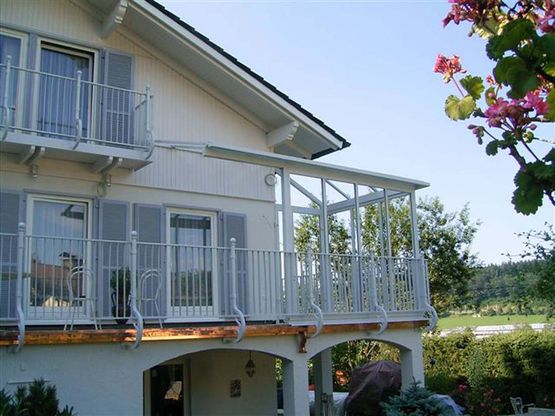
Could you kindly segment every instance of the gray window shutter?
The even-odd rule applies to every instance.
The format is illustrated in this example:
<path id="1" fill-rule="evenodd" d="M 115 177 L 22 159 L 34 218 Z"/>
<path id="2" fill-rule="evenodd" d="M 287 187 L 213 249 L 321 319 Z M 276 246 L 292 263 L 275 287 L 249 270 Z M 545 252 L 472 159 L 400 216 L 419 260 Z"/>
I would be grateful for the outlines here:
<path id="1" fill-rule="evenodd" d="M 24 111 L 24 126 L 31 129 L 35 129 L 34 121 L 32 118 L 33 110 L 32 112 L 33 100 L 33 93 L 36 83 L 38 89 L 38 79 L 31 72 L 24 75 L 24 84 L 25 88 L 24 92 L 25 96 L 24 103 L 25 110 Z M 36 34 L 30 34 L 28 38 L 27 63 L 27 68 L 34 70 L 38 69 L 37 66 L 37 50 L 39 41 Z"/>
<path id="2" fill-rule="evenodd" d="M 137 231 L 139 243 L 137 253 L 137 264 L 139 281 L 138 289 L 141 289 L 140 279 L 143 274 L 149 270 L 156 270 L 161 280 L 160 284 L 161 288 L 159 294 L 158 304 L 163 315 L 165 314 L 166 306 L 166 282 L 165 275 L 166 252 L 160 244 L 165 242 L 165 209 L 161 206 L 141 204 L 134 204 L 134 230 Z M 158 283 L 156 279 L 149 279 L 146 284 L 142 287 L 144 293 L 138 293 L 138 298 L 145 297 L 154 297 Z M 156 316 L 155 306 L 153 302 L 146 302 L 141 312 L 145 317 Z"/>
<path id="3" fill-rule="evenodd" d="M 0 269 L 0 318 L 15 318 L 15 312 L 17 265 L 17 228 L 22 216 L 21 210 L 22 202 L 21 194 L 17 192 L 0 192 L 0 234 Z"/>
<path id="4" fill-rule="evenodd" d="M 247 248 L 246 233 L 246 217 L 244 214 L 226 213 L 222 213 L 221 218 L 221 238 L 220 245 L 223 247 L 230 247 L 230 238 L 236 238 L 236 248 Z M 237 298 L 238 306 L 244 313 L 248 313 L 247 296 L 247 251 L 238 250 L 236 254 L 237 264 Z M 232 314 L 231 306 L 229 301 L 230 293 L 230 285 L 231 273 L 228 254 L 223 262 L 223 269 L 221 287 L 220 293 L 223 299 L 222 305 L 224 315 L 228 315 Z"/>
<path id="5" fill-rule="evenodd" d="M 104 316 L 110 316 L 111 312 L 111 295 L 110 280 L 113 274 L 119 270 L 129 267 L 128 261 L 129 245 L 127 242 L 129 239 L 129 203 L 122 201 L 117 201 L 101 199 L 98 202 L 98 239 L 107 241 L 99 243 L 100 245 L 96 250 L 99 266 L 97 270 L 99 275 L 97 289 L 99 305 L 103 305 L 100 309 Z"/>
<path id="6" fill-rule="evenodd" d="M 104 140 L 115 143 L 128 144 L 132 144 L 134 135 L 133 129 L 134 123 L 133 115 L 135 103 L 135 97 L 130 92 L 105 88 L 100 95 L 101 109 L 101 114 L 100 137 Z M 104 50 L 102 54 L 102 69 L 101 73 L 102 83 L 109 86 L 129 90 L 133 90 L 133 81 L 134 63 L 133 56 L 124 53 L 108 50 Z"/>

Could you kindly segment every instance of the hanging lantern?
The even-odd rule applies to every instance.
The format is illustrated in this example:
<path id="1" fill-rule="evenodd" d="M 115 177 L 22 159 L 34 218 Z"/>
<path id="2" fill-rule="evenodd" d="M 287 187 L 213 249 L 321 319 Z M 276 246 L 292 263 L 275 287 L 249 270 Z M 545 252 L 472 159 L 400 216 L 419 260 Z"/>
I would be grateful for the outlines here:
<path id="1" fill-rule="evenodd" d="M 252 359 L 251 352 L 249 352 L 249 359 L 245 366 L 245 370 L 248 377 L 251 378 L 253 377 L 256 371 L 256 367 Z"/>

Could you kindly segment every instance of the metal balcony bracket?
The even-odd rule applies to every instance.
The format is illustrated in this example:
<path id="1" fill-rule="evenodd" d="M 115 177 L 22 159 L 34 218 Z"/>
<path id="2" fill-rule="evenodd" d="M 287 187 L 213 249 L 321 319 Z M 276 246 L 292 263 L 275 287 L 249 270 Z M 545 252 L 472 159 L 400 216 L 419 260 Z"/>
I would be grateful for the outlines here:
<path id="1" fill-rule="evenodd" d="M 246 321 L 244 315 L 241 310 L 240 310 L 236 307 L 235 306 L 234 311 L 237 315 L 238 316 L 234 319 L 238 326 L 236 338 L 231 339 L 229 338 L 224 338 L 223 341 L 225 343 L 237 343 L 241 341 L 244 336 L 246 328 Z"/>
<path id="2" fill-rule="evenodd" d="M 136 306 L 132 307 L 133 326 L 136 332 L 134 342 L 131 344 L 126 343 L 122 343 L 122 348 L 129 350 L 133 350 L 138 348 L 142 340 L 143 332 L 143 318 Z"/>
<path id="3" fill-rule="evenodd" d="M 38 175 L 38 163 L 40 159 L 44 156 L 45 152 L 45 147 L 31 145 L 33 146 L 28 146 L 25 152 L 21 153 L 19 161 L 19 164 L 30 166 L 30 173 L 33 178 L 36 178 Z"/>
<path id="4" fill-rule="evenodd" d="M 101 179 L 98 185 L 97 192 L 100 197 L 104 197 L 107 192 L 107 188 L 111 187 L 111 172 L 122 164 L 124 158 L 118 157 L 108 156 L 98 160 L 98 161 L 94 163 L 91 169 L 93 173 L 97 173 L 101 174 Z"/>
<path id="5" fill-rule="evenodd" d="M 429 324 L 427 330 L 430 332 L 434 329 L 436 325 L 438 320 L 438 316 L 436 311 L 435 308 L 428 303 L 426 303 L 425 306 L 425 316 L 427 315 L 428 316 Z"/>
<path id="6" fill-rule="evenodd" d="M 379 324 L 380 328 L 376 335 L 380 335 L 381 334 L 387 329 L 388 323 L 388 318 L 386 310 L 381 306 L 379 304 L 375 304 L 374 306 L 376 310 L 380 313 L 381 318 Z"/>
<path id="7" fill-rule="evenodd" d="M 324 324 L 324 318 L 323 313 L 320 307 L 318 306 L 311 300 L 310 305 L 314 311 L 314 316 L 316 320 L 315 326 L 316 328 L 315 332 L 309 336 L 309 338 L 313 338 L 318 336 L 321 332 L 323 328 Z"/>

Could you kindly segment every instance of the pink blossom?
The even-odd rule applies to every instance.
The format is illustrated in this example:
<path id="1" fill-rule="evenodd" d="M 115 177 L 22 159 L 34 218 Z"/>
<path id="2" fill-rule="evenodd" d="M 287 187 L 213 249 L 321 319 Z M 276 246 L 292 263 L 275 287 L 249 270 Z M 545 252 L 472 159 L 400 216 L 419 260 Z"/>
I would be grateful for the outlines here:
<path id="1" fill-rule="evenodd" d="M 462 69 L 459 56 L 453 55 L 450 59 L 440 53 L 437 58 L 433 68 L 434 72 L 443 74 L 445 76 L 443 78 L 446 83 L 450 81 L 453 77 L 455 73 L 462 73 L 467 72 Z"/>
<path id="2" fill-rule="evenodd" d="M 555 2 L 547 0 L 545 5 L 546 9 L 543 16 L 537 16 L 536 21 L 539 30 L 545 33 L 550 33 L 555 32 Z"/>
<path id="3" fill-rule="evenodd" d="M 535 110 L 537 115 L 542 115 L 546 114 L 549 110 L 549 106 L 547 102 L 542 99 L 537 91 L 527 93 L 525 97 L 522 101 L 522 107 L 528 110 Z"/>

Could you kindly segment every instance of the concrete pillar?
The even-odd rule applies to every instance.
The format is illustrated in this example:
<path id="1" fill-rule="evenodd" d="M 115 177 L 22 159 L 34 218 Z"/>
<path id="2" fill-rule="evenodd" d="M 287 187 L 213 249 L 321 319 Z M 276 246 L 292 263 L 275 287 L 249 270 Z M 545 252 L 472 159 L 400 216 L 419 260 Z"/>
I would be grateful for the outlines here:
<path id="1" fill-rule="evenodd" d="M 413 380 L 420 381 L 424 386 L 424 376 L 423 355 L 422 342 L 420 338 L 414 344 L 411 349 L 401 349 L 400 354 L 402 377 L 402 389 L 407 389 Z"/>
<path id="2" fill-rule="evenodd" d="M 302 358 L 294 361 L 283 360 L 283 392 L 284 416 L 309 416 L 308 379 L 308 369 L 306 360 Z"/>
<path id="3" fill-rule="evenodd" d="M 329 409 L 333 409 L 333 372 L 332 363 L 331 348 L 329 348 L 316 355 L 313 359 L 313 366 L 315 386 L 315 403 L 314 412 L 315 416 L 330 416 L 334 413 L 329 413 Z M 322 394 L 326 394 L 324 403 L 322 406 Z"/>

